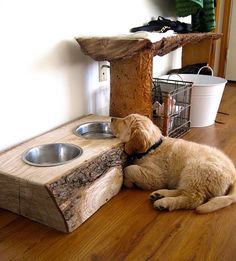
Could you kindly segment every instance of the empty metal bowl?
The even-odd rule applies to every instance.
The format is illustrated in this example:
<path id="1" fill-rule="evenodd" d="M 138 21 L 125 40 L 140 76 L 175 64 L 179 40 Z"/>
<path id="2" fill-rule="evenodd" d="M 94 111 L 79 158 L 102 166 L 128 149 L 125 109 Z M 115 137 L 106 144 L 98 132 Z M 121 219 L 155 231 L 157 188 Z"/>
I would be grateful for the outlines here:
<path id="1" fill-rule="evenodd" d="M 111 130 L 110 126 L 110 122 L 88 122 L 78 126 L 74 129 L 74 133 L 75 135 L 89 139 L 103 139 L 114 138 L 114 136 Z"/>
<path id="2" fill-rule="evenodd" d="M 83 150 L 78 146 L 72 144 L 66 143 L 54 143 L 50 144 L 46 144 L 37 146 L 30 149 L 24 152 L 22 156 L 23 161 L 29 165 L 46 167 L 59 165 L 64 164 L 74 159 L 78 158 L 82 154 Z"/>

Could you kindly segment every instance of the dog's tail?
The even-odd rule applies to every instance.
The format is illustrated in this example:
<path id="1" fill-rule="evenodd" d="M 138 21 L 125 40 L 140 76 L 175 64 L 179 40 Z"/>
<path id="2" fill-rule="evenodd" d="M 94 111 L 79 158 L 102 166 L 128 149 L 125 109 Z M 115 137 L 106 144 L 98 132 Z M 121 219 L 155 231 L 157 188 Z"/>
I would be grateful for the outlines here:
<path id="1" fill-rule="evenodd" d="M 197 213 L 202 213 L 200 214 L 209 213 L 217 210 L 228 206 L 235 202 L 236 202 L 236 182 L 235 180 L 233 184 L 232 184 L 228 194 L 224 196 L 222 196 L 214 197 L 204 204 L 203 204 L 196 208 Z"/>

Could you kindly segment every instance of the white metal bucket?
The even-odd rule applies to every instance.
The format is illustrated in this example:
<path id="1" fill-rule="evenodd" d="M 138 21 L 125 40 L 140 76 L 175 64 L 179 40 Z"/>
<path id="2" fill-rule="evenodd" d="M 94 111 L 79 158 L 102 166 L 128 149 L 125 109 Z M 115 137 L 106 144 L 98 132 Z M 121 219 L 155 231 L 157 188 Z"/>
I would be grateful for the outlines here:
<path id="1" fill-rule="evenodd" d="M 171 79 L 179 80 L 180 77 L 185 81 L 193 82 L 190 117 L 191 123 L 191 127 L 203 127 L 212 125 L 215 121 L 217 112 L 220 104 L 224 89 L 227 82 L 224 78 L 206 75 L 194 74 L 181 74 L 175 75 L 171 75 Z M 159 78 L 168 78 L 170 75 L 164 75 Z"/>

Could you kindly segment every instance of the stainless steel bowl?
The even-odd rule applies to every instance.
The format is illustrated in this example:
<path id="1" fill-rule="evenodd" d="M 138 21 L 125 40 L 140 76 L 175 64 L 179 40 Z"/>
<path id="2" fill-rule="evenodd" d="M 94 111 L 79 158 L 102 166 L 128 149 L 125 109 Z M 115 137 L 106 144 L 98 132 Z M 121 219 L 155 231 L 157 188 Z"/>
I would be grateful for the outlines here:
<path id="1" fill-rule="evenodd" d="M 73 132 L 74 132 L 75 135 L 89 139 L 105 139 L 114 138 L 114 136 L 111 130 L 110 126 L 110 122 L 87 122 L 76 127 Z"/>
<path id="2" fill-rule="evenodd" d="M 78 146 L 72 144 L 66 143 L 53 143 L 51 144 L 45 144 L 41 145 L 31 148 L 23 153 L 22 158 L 22 160 L 26 163 L 30 165 L 44 167 L 55 166 L 59 165 L 64 164 L 77 158 L 83 153 L 83 149 Z"/>

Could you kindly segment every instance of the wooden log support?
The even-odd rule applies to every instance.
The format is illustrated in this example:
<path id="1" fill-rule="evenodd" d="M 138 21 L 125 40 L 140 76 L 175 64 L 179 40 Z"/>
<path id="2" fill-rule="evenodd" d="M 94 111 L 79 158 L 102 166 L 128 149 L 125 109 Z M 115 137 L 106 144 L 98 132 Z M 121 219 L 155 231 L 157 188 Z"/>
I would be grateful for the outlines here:
<path id="1" fill-rule="evenodd" d="M 152 99 L 151 95 L 152 83 L 152 67 L 153 59 L 152 54 L 150 50 L 143 50 L 136 54 L 131 58 L 115 60 L 112 60 L 110 64 L 111 66 L 111 86 L 112 86 L 110 94 L 110 115 L 117 117 L 124 117 L 132 113 L 138 113 L 152 118 Z"/>
<path id="2" fill-rule="evenodd" d="M 102 140 L 89 140 L 73 135 L 73 129 L 77 126 L 85 122 L 98 121 L 109 121 L 109 117 L 96 116 L 92 115 L 72 122 L 58 128 L 24 143 L 0 154 L 0 208 L 3 208 L 54 228 L 63 232 L 71 232 L 80 225 L 94 213 L 104 204 L 120 191 L 123 181 L 122 165 L 126 163 L 126 155 L 123 151 L 123 145 L 117 138 Z M 39 167 L 31 166 L 23 162 L 21 158 L 24 151 L 31 147 L 54 142 L 72 143 L 79 146 L 83 149 L 83 154 L 78 158 L 66 164 L 52 167 Z"/>

